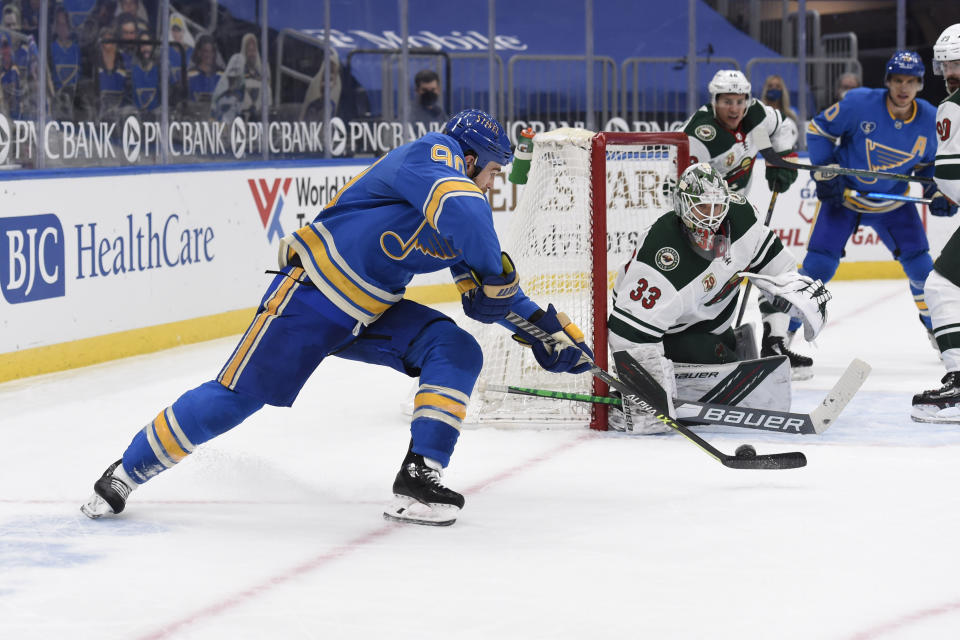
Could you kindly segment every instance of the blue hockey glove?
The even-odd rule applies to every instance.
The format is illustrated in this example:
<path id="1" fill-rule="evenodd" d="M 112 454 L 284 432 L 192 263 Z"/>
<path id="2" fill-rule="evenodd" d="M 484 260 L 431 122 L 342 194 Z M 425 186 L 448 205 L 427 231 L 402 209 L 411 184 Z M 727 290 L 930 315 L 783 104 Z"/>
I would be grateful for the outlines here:
<path id="1" fill-rule="evenodd" d="M 517 272 L 508 254 L 501 252 L 501 261 L 504 269 L 501 274 L 494 276 L 487 276 L 482 278 L 476 273 L 471 271 L 473 282 L 466 278 L 467 286 L 466 290 L 462 291 L 461 300 L 464 312 L 466 316 L 477 321 L 489 324 L 503 320 L 510 311 L 519 289 Z"/>
<path id="2" fill-rule="evenodd" d="M 956 214 L 958 210 L 958 206 L 950 201 L 950 200 L 941 193 L 938 192 L 932 199 L 928 206 L 930 213 L 935 216 L 946 217 L 952 216 Z"/>
<path id="3" fill-rule="evenodd" d="M 590 370 L 591 362 L 581 362 L 581 357 L 585 354 L 593 361 L 593 351 L 585 344 L 583 334 L 579 327 L 570 321 L 564 313 L 558 313 L 551 303 L 545 312 L 541 310 L 536 311 L 528 320 L 566 346 L 559 349 L 553 349 L 534 337 L 519 330 L 514 338 L 523 345 L 531 347 L 535 358 L 540 366 L 553 373 L 567 373 L 580 374 Z"/>
<path id="4" fill-rule="evenodd" d="M 817 171 L 812 174 L 816 182 L 816 195 L 821 202 L 836 205 L 842 204 L 844 197 L 844 186 L 843 181 L 838 179 L 838 174 Z"/>

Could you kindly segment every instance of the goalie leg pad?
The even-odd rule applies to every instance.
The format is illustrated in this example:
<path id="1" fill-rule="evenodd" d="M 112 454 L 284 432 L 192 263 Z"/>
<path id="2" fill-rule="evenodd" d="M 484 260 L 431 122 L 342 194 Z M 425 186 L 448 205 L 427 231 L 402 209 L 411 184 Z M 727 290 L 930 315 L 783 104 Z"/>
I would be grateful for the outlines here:
<path id="1" fill-rule="evenodd" d="M 672 399 L 677 393 L 672 361 L 663 356 L 663 344 L 646 344 L 632 347 L 626 350 L 628 354 L 638 361 L 664 389 L 666 393 L 670 416 L 674 414 L 674 407 Z M 608 426 L 612 430 L 628 432 L 636 434 L 649 434 L 669 432 L 673 430 L 655 417 L 638 410 L 631 410 L 631 403 L 625 402 L 622 410 L 612 407 L 609 413 Z"/>
<path id="2" fill-rule="evenodd" d="M 733 406 L 781 411 L 791 411 L 791 368 L 787 356 L 772 357 L 725 364 L 707 364 L 673 363 L 677 388 L 678 397 Z M 678 408 L 679 416 L 684 417 L 684 408 L 682 404 Z"/>

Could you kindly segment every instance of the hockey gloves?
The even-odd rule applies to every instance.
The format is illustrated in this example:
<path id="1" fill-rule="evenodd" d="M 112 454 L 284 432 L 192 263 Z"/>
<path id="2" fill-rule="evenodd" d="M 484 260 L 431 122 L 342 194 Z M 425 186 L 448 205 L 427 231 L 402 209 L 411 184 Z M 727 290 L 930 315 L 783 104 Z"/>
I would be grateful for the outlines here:
<path id="1" fill-rule="evenodd" d="M 808 342 L 816 338 L 826 321 L 827 317 L 826 303 L 832 298 L 832 294 L 828 291 L 820 280 L 815 280 L 794 271 L 790 271 L 773 276 L 757 273 L 741 272 L 740 275 L 749 278 L 767 300 L 777 309 L 788 313 L 791 317 L 802 321 L 804 328 L 804 337 Z"/>
<path id="2" fill-rule="evenodd" d="M 816 193 L 817 197 L 821 202 L 836 205 L 842 204 L 844 197 L 844 181 L 837 179 L 839 174 L 822 171 L 815 171 L 813 175 L 816 185 Z"/>
<path id="3" fill-rule="evenodd" d="M 472 281 L 465 279 L 467 284 L 462 293 L 461 299 L 464 312 L 467 317 L 483 323 L 493 323 L 503 320 L 509 312 L 519 290 L 518 275 L 511 258 L 503 251 L 500 256 L 504 271 L 500 275 L 482 277 L 475 272 L 471 271 Z"/>
<path id="4" fill-rule="evenodd" d="M 798 177 L 798 170 L 788 168 L 771 166 L 767 165 L 765 175 L 769 189 L 773 192 L 782 193 L 786 192 L 788 189 Z M 785 157 L 796 157 L 795 153 L 785 154 Z"/>
<path id="5" fill-rule="evenodd" d="M 955 215 L 958 210 L 958 206 L 950 201 L 950 200 L 941 193 L 938 192 L 937 195 L 933 196 L 928 206 L 930 213 L 935 216 L 946 217 Z"/>
<path id="6" fill-rule="evenodd" d="M 569 373 L 578 374 L 588 372 L 592 366 L 593 352 L 585 343 L 583 334 L 579 327 L 570 321 L 564 313 L 558 313 L 551 303 L 545 312 L 541 310 L 536 311 L 528 320 L 560 342 L 563 346 L 557 349 L 552 348 L 536 338 L 519 330 L 513 338 L 525 346 L 531 347 L 538 364 L 546 370 L 555 373 Z M 590 359 L 580 362 L 584 353 Z"/>

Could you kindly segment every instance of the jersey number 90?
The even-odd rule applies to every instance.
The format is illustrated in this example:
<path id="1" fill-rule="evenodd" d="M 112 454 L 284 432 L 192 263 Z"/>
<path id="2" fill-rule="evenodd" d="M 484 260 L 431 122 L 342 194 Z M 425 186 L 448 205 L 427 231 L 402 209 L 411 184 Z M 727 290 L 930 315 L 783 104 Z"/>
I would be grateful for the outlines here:
<path id="1" fill-rule="evenodd" d="M 453 153 L 446 145 L 436 144 L 431 149 L 431 158 L 433 161 L 443 163 L 450 167 L 454 168 L 461 173 L 465 173 L 464 163 L 461 157 Z"/>
<path id="2" fill-rule="evenodd" d="M 947 118 L 937 122 L 937 132 L 938 136 L 941 141 L 946 141 L 950 138 L 951 132 L 951 120 Z"/>

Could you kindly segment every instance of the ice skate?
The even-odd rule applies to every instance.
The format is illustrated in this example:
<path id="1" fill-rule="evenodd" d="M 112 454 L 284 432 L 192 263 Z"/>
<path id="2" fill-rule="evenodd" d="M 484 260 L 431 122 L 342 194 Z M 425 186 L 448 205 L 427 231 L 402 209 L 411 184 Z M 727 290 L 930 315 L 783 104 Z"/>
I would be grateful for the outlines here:
<path id="1" fill-rule="evenodd" d="M 913 397 L 911 415 L 912 421 L 931 423 L 947 423 L 960 424 L 960 371 L 953 371 L 947 373 L 942 379 L 943 386 L 937 389 L 926 391 Z"/>
<path id="2" fill-rule="evenodd" d="M 81 511 L 90 518 L 95 519 L 107 514 L 119 514 L 124 510 L 126 501 L 129 495 L 138 485 L 124 472 L 121 459 L 110 466 L 94 484 L 94 494 L 81 507 Z"/>
<path id="3" fill-rule="evenodd" d="M 777 356 L 788 356 L 791 368 L 791 379 L 795 381 L 811 379 L 813 375 L 812 367 L 813 363 L 812 358 L 791 351 L 788 347 L 784 337 L 771 335 L 769 324 L 764 323 L 764 332 L 761 344 L 761 358 Z"/>
<path id="4" fill-rule="evenodd" d="M 384 514 L 385 519 L 402 522 L 436 526 L 448 526 L 454 523 L 460 510 L 464 504 L 463 496 L 441 484 L 441 464 L 409 451 L 393 484 L 395 500 Z"/>

